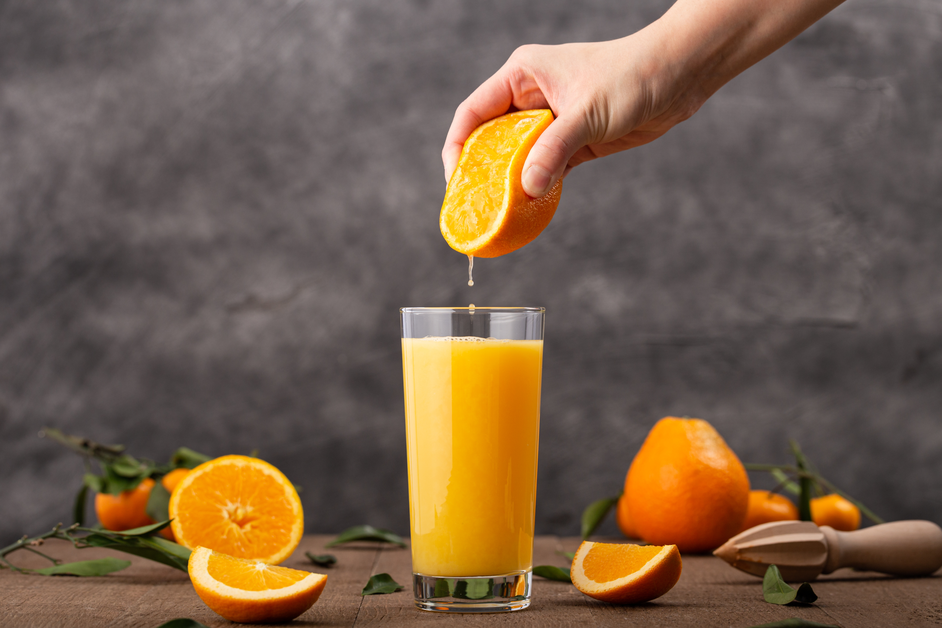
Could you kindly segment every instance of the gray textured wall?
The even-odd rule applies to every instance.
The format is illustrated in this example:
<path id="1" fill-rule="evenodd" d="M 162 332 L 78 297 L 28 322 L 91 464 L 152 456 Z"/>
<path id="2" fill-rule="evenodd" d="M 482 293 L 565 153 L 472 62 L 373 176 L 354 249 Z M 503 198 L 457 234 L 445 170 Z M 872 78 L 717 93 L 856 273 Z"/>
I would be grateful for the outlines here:
<path id="1" fill-rule="evenodd" d="M 164 0 L 0 1 L 0 540 L 66 520 L 81 468 L 78 458 L 35 436 L 43 424 L 126 446 L 134 453 L 163 460 L 180 444 L 212 454 L 260 452 L 302 486 L 308 531 L 332 531 L 364 521 L 407 533 L 408 518 L 397 307 L 410 305 L 542 305 L 548 308 L 537 530 L 573 534 L 586 502 L 618 491 L 631 458 L 654 420 L 669 414 L 706 417 L 746 461 L 786 461 L 786 438 L 797 437 L 825 474 L 887 518 L 942 518 L 942 8 L 933 0 L 851 0 L 783 49 L 726 86 L 691 119 L 651 145 L 580 167 L 567 180 L 556 219 L 538 240 L 517 253 L 476 265 L 476 286 L 466 287 L 466 259 L 449 249 L 438 232 L 437 217 L 444 190 L 439 153 L 454 107 L 520 44 L 610 39 L 638 30 L 666 10 L 666 0 L 553 2 Z"/>

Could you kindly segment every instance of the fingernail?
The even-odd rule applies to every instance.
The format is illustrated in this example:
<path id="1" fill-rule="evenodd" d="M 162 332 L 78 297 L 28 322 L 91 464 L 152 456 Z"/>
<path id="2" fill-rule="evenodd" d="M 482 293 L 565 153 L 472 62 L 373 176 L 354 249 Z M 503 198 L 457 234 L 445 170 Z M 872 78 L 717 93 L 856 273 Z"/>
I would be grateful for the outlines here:
<path id="1" fill-rule="evenodd" d="M 549 190 L 551 174 L 537 164 L 531 164 L 524 173 L 522 179 L 523 186 L 525 190 L 530 196 L 539 197 L 544 195 Z"/>

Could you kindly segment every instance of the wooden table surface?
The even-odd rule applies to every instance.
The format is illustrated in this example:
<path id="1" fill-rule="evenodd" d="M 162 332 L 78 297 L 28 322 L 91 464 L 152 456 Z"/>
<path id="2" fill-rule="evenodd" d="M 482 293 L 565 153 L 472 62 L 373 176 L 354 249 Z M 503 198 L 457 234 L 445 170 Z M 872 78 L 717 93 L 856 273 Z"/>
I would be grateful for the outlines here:
<path id="1" fill-rule="evenodd" d="M 288 626 L 411 626 L 440 625 L 549 627 L 564 626 L 697 626 L 747 627 L 793 617 L 846 627 L 942 626 L 942 570 L 929 578 L 903 579 L 844 569 L 819 579 L 813 586 L 820 599 L 811 607 L 776 606 L 763 601 L 760 579 L 738 572 L 713 556 L 685 556 L 681 580 L 668 594 L 652 602 L 635 606 L 613 606 L 585 597 L 569 584 L 534 578 L 533 603 L 529 609 L 512 613 L 481 615 L 451 615 L 415 610 L 411 590 L 410 551 L 371 544 L 323 550 L 332 536 L 308 535 L 285 566 L 329 573 L 329 580 L 319 602 Z M 133 560 L 130 568 L 104 577 L 88 578 L 31 576 L 0 570 L 0 627 L 9 628 L 24 626 L 95 628 L 126 626 L 153 628 L 174 618 L 187 617 L 212 627 L 234 625 L 211 612 L 196 595 L 184 573 L 141 559 L 98 549 L 77 550 L 63 542 L 46 543 L 46 552 L 69 561 L 111 555 Z M 545 536 L 535 539 L 535 563 L 565 566 L 568 561 L 557 552 L 575 550 L 579 539 Z M 360 592 L 371 574 L 387 572 L 407 589 L 394 594 L 360 597 Z M 331 569 L 316 568 L 307 561 L 303 552 L 333 553 L 339 562 Z M 12 556 L 21 566 L 44 566 L 27 553 Z"/>

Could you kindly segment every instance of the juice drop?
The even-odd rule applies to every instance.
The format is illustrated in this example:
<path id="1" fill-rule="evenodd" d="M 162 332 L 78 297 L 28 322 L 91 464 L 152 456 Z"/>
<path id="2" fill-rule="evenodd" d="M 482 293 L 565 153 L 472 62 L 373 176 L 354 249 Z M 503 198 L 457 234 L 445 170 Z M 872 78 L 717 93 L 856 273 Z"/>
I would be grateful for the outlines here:
<path id="1" fill-rule="evenodd" d="M 468 255 L 469 263 L 469 275 L 468 286 L 473 286 L 474 284 L 472 275 L 473 267 L 473 262 L 474 260 L 473 255 Z"/>

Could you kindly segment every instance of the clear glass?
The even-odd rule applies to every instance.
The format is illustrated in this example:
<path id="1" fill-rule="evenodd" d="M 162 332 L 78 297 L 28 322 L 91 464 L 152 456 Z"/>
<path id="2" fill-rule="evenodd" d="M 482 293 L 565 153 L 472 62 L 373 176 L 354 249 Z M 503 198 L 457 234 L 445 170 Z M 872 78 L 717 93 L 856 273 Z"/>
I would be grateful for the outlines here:
<path id="1" fill-rule="evenodd" d="M 530 601 L 537 468 L 544 309 L 540 308 L 402 308 L 401 319 L 414 590 L 418 609 L 450 612 L 486 612 L 522 610 Z"/>

